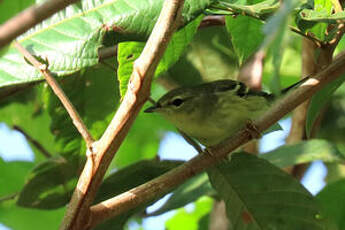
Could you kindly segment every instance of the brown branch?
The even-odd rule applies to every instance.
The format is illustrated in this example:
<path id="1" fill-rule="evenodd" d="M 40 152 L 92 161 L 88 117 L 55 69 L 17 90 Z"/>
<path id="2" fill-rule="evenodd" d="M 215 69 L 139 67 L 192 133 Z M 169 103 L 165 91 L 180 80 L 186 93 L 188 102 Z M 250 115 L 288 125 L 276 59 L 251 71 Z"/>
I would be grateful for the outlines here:
<path id="1" fill-rule="evenodd" d="M 12 128 L 23 134 L 25 138 L 37 148 L 44 156 L 48 158 L 52 157 L 52 156 L 39 142 L 26 133 L 23 129 L 18 126 L 14 125 Z"/>
<path id="2" fill-rule="evenodd" d="M 40 5 L 35 5 L 27 9 L 16 16 L 12 18 L 0 26 L 0 48 L 4 46 L 9 43 L 17 37 L 25 32 L 29 29 L 51 16 L 55 13 L 65 8 L 69 5 L 79 1 L 77 0 L 50 0 L 45 2 Z"/>
<path id="3" fill-rule="evenodd" d="M 246 129 L 242 129 L 233 136 L 225 141 L 207 150 L 212 154 L 205 154 L 199 155 L 182 165 L 157 178 L 108 200 L 102 202 L 91 207 L 90 220 L 90 225 L 94 226 L 107 219 L 116 216 L 168 192 L 173 188 L 206 169 L 214 164 L 219 160 L 227 156 L 227 154 L 252 139 L 250 134 Z M 308 80 L 291 93 L 272 106 L 266 114 L 254 123 L 259 132 L 268 128 L 297 106 L 310 97 L 323 86 L 340 76 L 345 70 L 345 55 L 342 55 L 329 66 L 321 71 L 312 78 Z"/>
<path id="4" fill-rule="evenodd" d="M 14 45 L 23 55 L 36 69 L 40 71 L 54 92 L 60 100 L 70 116 L 73 122 L 73 123 L 84 139 L 89 149 L 91 148 L 93 142 L 93 138 L 92 137 L 75 108 L 59 85 L 58 83 L 51 74 L 46 65 L 41 63 L 34 57 L 22 46 L 16 41 L 14 41 Z"/>
<path id="5" fill-rule="evenodd" d="M 99 62 L 112 57 L 116 56 L 117 52 L 117 45 L 115 45 L 110 47 L 100 48 L 98 51 L 98 56 Z"/>
<path id="6" fill-rule="evenodd" d="M 206 16 L 202 21 L 199 26 L 199 29 L 202 28 L 213 26 L 224 26 L 225 24 L 225 17 L 220 15 L 214 15 L 216 16 L 211 15 L 210 16 Z"/>
<path id="7" fill-rule="evenodd" d="M 72 229 L 87 229 L 91 226 L 88 225 L 90 206 L 93 201 L 99 186 L 112 159 L 128 132 L 139 111 L 150 95 L 150 89 L 153 76 L 156 68 L 171 38 L 173 33 L 181 22 L 181 11 L 183 7 L 183 0 L 164 1 L 162 10 L 157 22 L 139 58 L 134 62 L 133 69 L 127 91 L 120 106 L 110 124 L 101 138 L 95 145 L 94 152 L 96 153 L 93 158 L 88 158 L 73 195 L 60 228 L 61 230 Z"/>

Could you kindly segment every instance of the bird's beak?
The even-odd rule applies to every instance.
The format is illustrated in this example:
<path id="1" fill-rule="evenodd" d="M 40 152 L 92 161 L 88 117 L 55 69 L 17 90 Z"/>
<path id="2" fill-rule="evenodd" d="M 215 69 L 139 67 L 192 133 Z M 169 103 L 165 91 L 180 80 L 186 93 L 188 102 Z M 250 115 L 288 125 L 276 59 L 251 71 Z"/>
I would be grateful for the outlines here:
<path id="1" fill-rule="evenodd" d="M 156 112 L 156 110 L 160 108 L 160 105 L 158 104 L 155 105 L 150 107 L 144 110 L 145 113 L 151 113 Z"/>

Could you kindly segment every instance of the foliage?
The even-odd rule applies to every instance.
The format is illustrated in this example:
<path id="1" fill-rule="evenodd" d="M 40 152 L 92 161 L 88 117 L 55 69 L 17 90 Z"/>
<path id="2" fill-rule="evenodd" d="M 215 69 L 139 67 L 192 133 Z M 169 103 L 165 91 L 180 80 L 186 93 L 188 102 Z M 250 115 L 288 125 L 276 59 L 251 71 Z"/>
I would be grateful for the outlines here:
<path id="1" fill-rule="evenodd" d="M 146 213 L 145 209 L 153 200 L 97 226 L 96 229 L 124 229 L 129 222 L 134 220 L 140 223 L 146 218 L 177 210 L 166 223 L 166 229 L 207 229 L 212 211 L 212 201 L 221 199 L 225 201 L 227 215 L 233 229 L 344 229 L 344 208 L 341 199 L 344 193 L 344 172 L 334 169 L 344 163 L 345 151 L 345 125 L 344 118 L 345 104 L 344 75 L 320 91 L 312 98 L 308 111 L 306 130 L 308 137 L 318 138 L 279 148 L 257 157 L 241 153 L 234 154 L 230 162 L 225 161 L 177 187 L 163 206 L 151 213 Z M 323 45 L 315 49 L 312 58 L 317 62 L 325 46 L 336 37 L 339 20 L 345 20 L 345 13 L 336 11 L 336 1 L 320 0 L 306 1 L 250 0 L 186 0 L 181 25 L 173 37 L 156 71 L 151 94 L 155 100 L 170 88 L 219 79 L 235 79 L 243 66 L 251 62 L 257 51 L 263 50 L 266 54 L 263 70 L 263 87 L 275 92 L 297 81 L 301 74 L 302 36 L 318 42 Z M 127 88 L 134 61 L 140 54 L 161 10 L 163 0 L 84 0 L 70 6 L 21 35 L 17 40 L 36 57 L 45 62 L 77 109 L 93 136 L 97 139 L 101 137 L 121 102 Z M 30 137 L 40 143 L 52 157 L 46 158 L 36 144 L 29 140 L 34 156 L 34 162 L 4 161 L 0 156 L 0 223 L 13 229 L 57 229 L 85 162 L 85 144 L 57 97 L 42 80 L 41 74 L 23 58 L 12 44 L 0 51 L 0 121 L 11 127 L 18 126 Z M 97 195 L 95 203 L 108 199 L 150 180 L 183 163 L 178 161 L 154 159 L 164 140 L 165 132 L 176 130 L 161 117 L 140 113 L 110 167 Z M 303 188 L 300 183 L 281 169 L 293 165 L 310 163 L 318 159 L 328 164 L 330 180 L 325 188 L 315 197 Z M 2 23 L 34 2 L 19 0 L 0 0 L 0 22 Z M 104 59 L 103 51 L 115 45 L 118 52 Z M 194 210 L 190 212 L 183 207 L 190 203 L 194 203 Z M 341 52 L 345 42 L 343 38 L 338 44 L 337 52 Z"/>

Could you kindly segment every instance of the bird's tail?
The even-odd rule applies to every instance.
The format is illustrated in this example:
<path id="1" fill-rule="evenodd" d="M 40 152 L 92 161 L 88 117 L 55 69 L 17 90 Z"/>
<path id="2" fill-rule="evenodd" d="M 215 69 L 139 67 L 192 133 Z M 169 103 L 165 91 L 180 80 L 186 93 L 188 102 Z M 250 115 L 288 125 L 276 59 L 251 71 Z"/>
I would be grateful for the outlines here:
<path id="1" fill-rule="evenodd" d="M 305 77 L 299 81 L 286 88 L 281 91 L 282 96 L 283 95 L 287 93 L 289 91 L 297 86 L 298 86 L 303 83 L 310 78 L 311 75 L 310 75 L 306 77 Z"/>

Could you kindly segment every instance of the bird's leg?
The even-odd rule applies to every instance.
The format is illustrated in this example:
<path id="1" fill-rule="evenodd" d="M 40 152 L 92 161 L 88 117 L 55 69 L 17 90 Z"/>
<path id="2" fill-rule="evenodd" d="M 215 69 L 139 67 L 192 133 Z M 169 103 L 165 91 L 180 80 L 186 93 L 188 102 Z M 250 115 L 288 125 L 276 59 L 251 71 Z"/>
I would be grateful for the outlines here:
<path id="1" fill-rule="evenodd" d="M 198 153 L 201 154 L 204 152 L 201 147 L 195 140 L 190 137 L 185 133 L 180 130 L 178 130 L 179 132 L 186 141 L 188 143 L 193 146 Z"/>
<path id="2" fill-rule="evenodd" d="M 250 134 L 253 139 L 258 139 L 262 137 L 261 133 L 260 132 L 253 122 L 252 120 L 247 120 L 246 123 L 246 131 Z"/>

